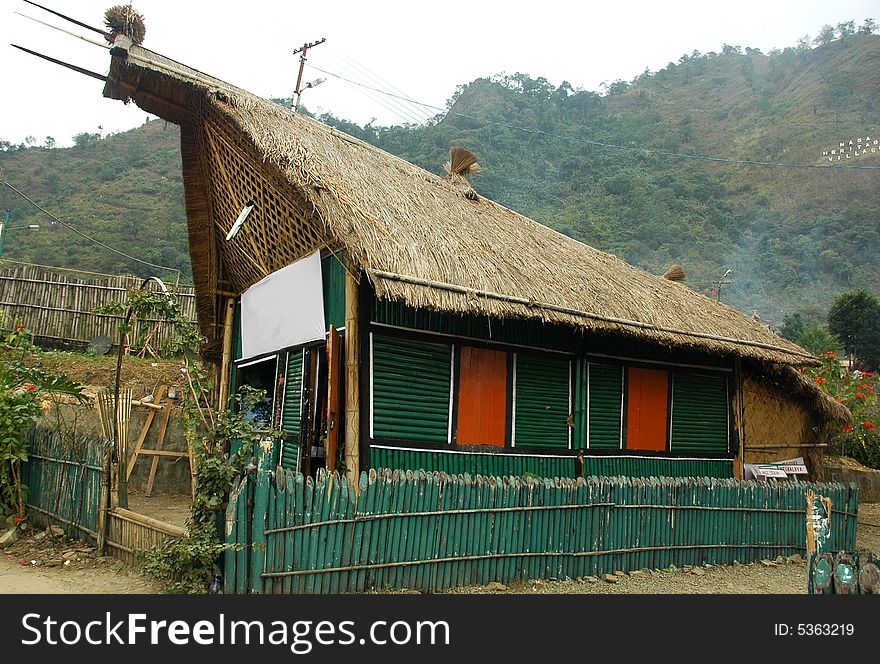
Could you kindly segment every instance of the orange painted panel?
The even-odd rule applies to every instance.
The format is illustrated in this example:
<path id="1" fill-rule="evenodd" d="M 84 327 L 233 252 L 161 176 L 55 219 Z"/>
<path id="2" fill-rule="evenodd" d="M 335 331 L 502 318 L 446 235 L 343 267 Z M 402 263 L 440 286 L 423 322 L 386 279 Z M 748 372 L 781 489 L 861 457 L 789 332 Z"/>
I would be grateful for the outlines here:
<path id="1" fill-rule="evenodd" d="M 668 421 L 668 371 L 629 367 L 628 372 L 627 434 L 626 445 L 627 449 L 662 451 L 666 449 Z"/>
<path id="2" fill-rule="evenodd" d="M 457 443 L 465 445 L 488 445 L 503 446 L 505 442 L 507 397 L 507 357 L 506 352 L 466 347 L 462 347 L 459 368 L 459 400 L 457 430 Z"/>

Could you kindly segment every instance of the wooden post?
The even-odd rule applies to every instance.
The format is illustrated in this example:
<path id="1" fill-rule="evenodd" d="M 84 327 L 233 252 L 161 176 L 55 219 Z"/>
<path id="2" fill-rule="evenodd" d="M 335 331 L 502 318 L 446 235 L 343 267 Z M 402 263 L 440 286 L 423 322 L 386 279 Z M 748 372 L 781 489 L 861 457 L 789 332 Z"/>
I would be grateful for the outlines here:
<path id="1" fill-rule="evenodd" d="M 735 360 L 734 377 L 735 386 L 733 407 L 735 427 L 739 444 L 738 447 L 737 455 L 734 461 L 733 474 L 734 478 L 741 480 L 744 479 L 744 466 L 746 439 L 744 418 L 745 414 L 744 393 L 745 389 L 741 358 L 737 357 Z"/>
<path id="2" fill-rule="evenodd" d="M 360 452 L 359 439 L 360 429 L 359 366 L 360 358 L 359 299 L 358 284 L 350 271 L 346 269 L 345 328 L 345 362 L 346 366 L 345 395 L 345 444 L 344 455 L 348 481 L 357 491 L 360 466 Z"/>
<path id="3" fill-rule="evenodd" d="M 340 380 L 340 364 L 341 336 L 331 324 L 328 336 L 327 344 L 328 378 L 327 401 L 327 435 L 325 447 L 326 470 L 331 473 L 336 469 L 338 444 L 340 405 L 340 396 L 339 392 Z"/>
<path id="4" fill-rule="evenodd" d="M 110 488 L 112 448 L 108 446 L 103 455 L 100 506 L 98 514 L 96 550 L 99 557 L 105 555 L 105 548 L 107 529 L 107 517 L 110 506 Z"/>
<path id="5" fill-rule="evenodd" d="M 226 302 L 223 333 L 222 357 L 218 385 L 219 383 L 218 411 L 224 411 L 228 406 L 227 402 L 229 397 L 229 386 L 233 349 L 234 332 L 235 298 L 229 297 Z"/>

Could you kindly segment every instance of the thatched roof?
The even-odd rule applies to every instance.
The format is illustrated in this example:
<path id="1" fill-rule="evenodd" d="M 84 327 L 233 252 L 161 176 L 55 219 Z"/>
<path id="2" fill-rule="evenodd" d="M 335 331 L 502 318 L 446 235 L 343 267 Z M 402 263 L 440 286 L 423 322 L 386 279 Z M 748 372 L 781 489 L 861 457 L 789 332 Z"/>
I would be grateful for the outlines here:
<path id="1" fill-rule="evenodd" d="M 218 291 L 241 292 L 267 274 L 322 246 L 347 254 L 352 274 L 365 274 L 379 297 L 426 309 L 502 317 L 520 317 L 564 324 L 587 331 L 610 332 L 666 345 L 787 364 L 814 364 L 814 357 L 740 312 L 667 279 L 644 272 L 607 253 L 579 242 L 474 193 L 463 178 L 442 178 L 332 128 L 138 46 L 121 36 L 116 42 L 105 96 L 134 101 L 141 107 L 181 126 L 184 174 L 191 251 L 201 321 L 208 338 L 217 340 Z M 236 240 L 225 242 L 223 236 L 249 198 L 258 204 Z"/>
<path id="2" fill-rule="evenodd" d="M 774 384 L 782 394 L 789 395 L 803 402 L 813 411 L 819 414 L 823 420 L 844 423 L 852 423 L 852 414 L 849 409 L 827 393 L 821 390 L 814 380 L 803 371 L 791 366 L 784 366 L 769 364 L 765 364 L 748 371 L 763 382 Z"/>

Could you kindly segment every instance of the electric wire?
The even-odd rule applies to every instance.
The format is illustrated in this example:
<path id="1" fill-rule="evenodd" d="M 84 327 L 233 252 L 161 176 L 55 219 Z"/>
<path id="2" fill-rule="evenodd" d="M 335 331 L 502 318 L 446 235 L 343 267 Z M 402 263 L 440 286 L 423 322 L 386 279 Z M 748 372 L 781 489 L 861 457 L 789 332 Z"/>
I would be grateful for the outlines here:
<path id="1" fill-rule="evenodd" d="M 179 276 L 183 273 L 178 269 L 153 263 L 137 258 L 108 245 L 103 242 L 92 237 L 68 223 L 62 220 L 58 217 L 41 206 L 25 194 L 5 180 L 1 183 L 27 201 L 36 208 L 56 222 L 68 229 L 73 231 L 93 243 L 130 260 L 152 267 L 177 273 Z"/>
<path id="2" fill-rule="evenodd" d="M 361 72 L 361 78 L 378 86 L 391 90 L 399 95 L 398 101 L 420 118 L 422 123 L 427 122 L 437 115 L 426 110 L 421 106 L 408 101 L 411 96 L 368 68 L 353 57 L 343 51 L 337 49 L 337 59 L 351 63 L 348 69 Z"/>

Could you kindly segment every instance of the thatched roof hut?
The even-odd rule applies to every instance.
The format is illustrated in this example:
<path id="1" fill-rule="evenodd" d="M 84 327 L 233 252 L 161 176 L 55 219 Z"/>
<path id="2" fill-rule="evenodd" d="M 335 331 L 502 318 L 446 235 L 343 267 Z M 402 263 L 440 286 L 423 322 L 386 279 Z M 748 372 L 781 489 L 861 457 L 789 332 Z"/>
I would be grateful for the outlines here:
<path id="1" fill-rule="evenodd" d="M 468 194 L 459 182 L 433 174 L 341 132 L 139 46 L 121 35 L 115 42 L 106 96 L 128 101 L 181 126 L 185 190 L 193 268 L 201 324 L 215 354 L 218 350 L 218 292 L 241 292 L 270 273 L 322 246 L 345 254 L 349 271 L 370 281 L 378 298 L 432 310 L 559 323 L 586 331 L 611 333 L 680 349 L 689 349 L 788 365 L 815 365 L 815 357 L 733 308 L 714 301 L 676 282 L 642 271 L 613 256 L 565 236 L 488 199 Z M 256 201 L 247 239 L 224 243 L 223 236 L 248 200 Z"/>

